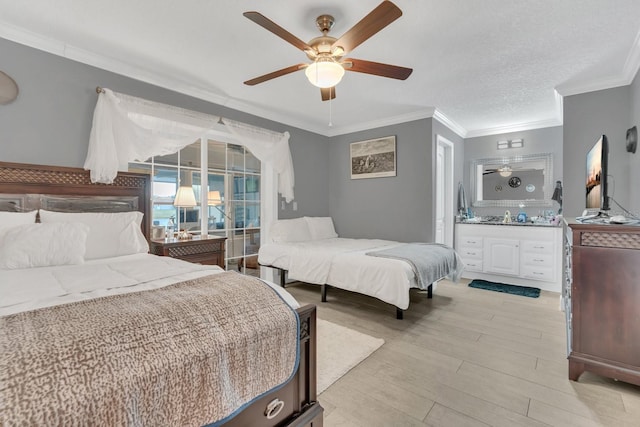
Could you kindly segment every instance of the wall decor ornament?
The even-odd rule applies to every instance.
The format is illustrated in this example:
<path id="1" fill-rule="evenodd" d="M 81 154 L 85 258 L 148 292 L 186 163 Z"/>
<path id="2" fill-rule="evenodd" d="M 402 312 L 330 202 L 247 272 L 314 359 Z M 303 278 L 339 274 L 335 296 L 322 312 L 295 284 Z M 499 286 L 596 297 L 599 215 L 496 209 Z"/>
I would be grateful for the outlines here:
<path id="1" fill-rule="evenodd" d="M 396 176 L 396 136 L 386 137 L 350 143 L 351 179 L 374 178 Z"/>
<path id="2" fill-rule="evenodd" d="M 626 131 L 626 151 L 631 153 L 635 153 L 636 151 L 638 138 L 637 133 L 637 128 L 638 127 L 634 126 Z"/>
<path id="3" fill-rule="evenodd" d="M 8 104 L 12 102 L 17 98 L 19 91 L 17 83 L 8 75 L 0 70 L 0 105 L 4 105 Z"/>
<path id="4" fill-rule="evenodd" d="M 515 176 L 514 176 L 509 179 L 508 183 L 510 187 L 515 188 L 519 187 L 521 184 L 521 180 L 519 177 Z"/>

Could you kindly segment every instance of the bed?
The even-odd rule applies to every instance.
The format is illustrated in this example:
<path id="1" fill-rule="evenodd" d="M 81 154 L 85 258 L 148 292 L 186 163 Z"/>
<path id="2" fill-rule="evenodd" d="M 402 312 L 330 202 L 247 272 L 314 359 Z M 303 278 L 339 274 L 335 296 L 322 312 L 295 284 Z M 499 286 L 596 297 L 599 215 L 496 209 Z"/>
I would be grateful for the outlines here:
<path id="1" fill-rule="evenodd" d="M 371 296 L 396 306 L 397 319 L 403 319 L 403 311 L 409 307 L 409 290 L 414 287 L 427 292 L 428 298 L 432 297 L 435 281 L 447 277 L 457 282 L 462 272 L 463 264 L 458 255 L 452 248 L 436 244 L 407 244 L 393 241 L 374 239 L 353 239 L 337 237 L 331 217 L 303 217 L 277 221 L 271 226 L 269 241 L 260 247 L 258 260 L 261 265 L 268 266 L 281 270 L 280 279 L 281 286 L 285 286 L 285 272 L 289 279 L 297 280 L 321 286 L 322 301 L 326 302 L 327 285 Z M 395 257 L 393 252 L 406 250 L 414 252 L 437 251 L 433 258 L 425 257 L 429 268 L 434 269 L 428 278 L 421 277 L 420 270 L 413 262 Z"/>
<path id="2" fill-rule="evenodd" d="M 322 408 L 316 400 L 316 362 L 315 305 L 300 306 L 290 294 L 274 284 L 213 267 L 148 254 L 149 176 L 141 174 L 120 173 L 112 185 L 90 184 L 89 173 L 81 169 L 8 163 L 0 163 L 0 344 L 3 348 L 0 358 L 0 425 L 35 424 L 65 425 L 74 424 L 129 425 L 322 426 Z"/>

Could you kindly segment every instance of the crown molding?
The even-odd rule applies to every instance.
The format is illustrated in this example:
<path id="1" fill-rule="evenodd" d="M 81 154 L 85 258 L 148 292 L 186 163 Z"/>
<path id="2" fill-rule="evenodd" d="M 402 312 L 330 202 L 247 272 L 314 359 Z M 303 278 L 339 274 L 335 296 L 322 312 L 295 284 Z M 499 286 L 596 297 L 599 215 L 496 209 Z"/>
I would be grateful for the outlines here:
<path id="1" fill-rule="evenodd" d="M 565 84 L 561 84 L 556 87 L 556 91 L 563 96 L 569 96 L 601 90 L 630 85 L 632 83 L 640 68 L 640 31 L 639 31 L 632 45 L 620 75 L 591 81 L 573 84 L 569 83 Z"/>
<path id="2" fill-rule="evenodd" d="M 637 35 L 625 62 L 621 75 L 583 83 L 558 85 L 555 90 L 556 102 L 556 118 L 474 130 L 467 130 L 435 108 L 429 107 L 411 113 L 350 125 L 336 127 L 320 126 L 283 114 L 219 94 L 168 75 L 164 75 L 156 71 L 133 65 L 102 55 L 97 54 L 24 29 L 5 22 L 0 22 L 0 37 L 24 45 L 72 60 L 122 75 L 239 111 L 329 137 L 433 117 L 462 138 L 467 138 L 557 126 L 563 125 L 563 97 L 621 86 L 630 85 L 640 69 L 640 30 Z"/>
<path id="3" fill-rule="evenodd" d="M 23 29 L 7 23 L 0 21 L 0 37 L 24 45 L 49 53 L 118 74 L 150 84 L 230 108 L 265 119 L 274 121 L 329 137 L 326 128 L 314 126 L 303 120 L 298 120 L 287 115 L 277 113 L 272 110 L 255 106 L 229 97 L 223 96 L 209 90 L 194 86 L 173 76 L 163 75 L 154 70 L 136 66 L 55 40 Z M 97 86 L 101 83 L 96 81 Z"/>
<path id="4" fill-rule="evenodd" d="M 524 131 L 550 127 L 560 126 L 564 123 L 556 118 L 537 121 L 526 122 L 489 128 L 474 130 L 468 132 L 466 138 L 470 138 L 483 136 L 504 134 L 507 133 Z"/>
<path id="5" fill-rule="evenodd" d="M 579 83 L 570 83 L 562 84 L 556 87 L 555 90 L 564 97 L 597 91 L 609 89 L 617 87 L 629 85 L 629 82 L 622 76 L 618 76 L 614 77 L 610 77 Z"/>
<path id="6" fill-rule="evenodd" d="M 356 132 L 382 127 L 394 125 L 432 117 L 436 108 L 428 107 L 417 111 L 401 115 L 386 117 L 382 119 L 378 119 L 367 122 L 363 122 L 351 125 L 336 127 L 330 127 L 324 135 L 330 137 Z"/>
<path id="7" fill-rule="evenodd" d="M 636 37 L 629 53 L 625 62 L 623 69 L 623 75 L 628 82 L 628 84 L 631 84 L 636 76 L 640 67 L 640 30 L 636 36 Z"/>
<path id="8" fill-rule="evenodd" d="M 445 115 L 440 110 L 436 109 L 433 115 L 434 118 L 447 127 L 463 139 L 467 137 L 468 131 L 463 127 Z"/>

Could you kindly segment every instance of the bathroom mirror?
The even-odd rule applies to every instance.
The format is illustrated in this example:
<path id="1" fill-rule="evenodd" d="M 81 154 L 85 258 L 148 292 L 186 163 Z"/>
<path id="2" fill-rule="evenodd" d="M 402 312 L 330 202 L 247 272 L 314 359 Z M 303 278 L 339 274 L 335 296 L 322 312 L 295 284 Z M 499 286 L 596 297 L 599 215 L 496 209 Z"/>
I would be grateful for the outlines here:
<path id="1" fill-rule="evenodd" d="M 522 204 L 526 206 L 552 206 L 553 176 L 552 153 L 547 153 L 539 154 L 497 158 L 478 159 L 471 162 L 470 179 L 473 207 L 516 207 Z"/>

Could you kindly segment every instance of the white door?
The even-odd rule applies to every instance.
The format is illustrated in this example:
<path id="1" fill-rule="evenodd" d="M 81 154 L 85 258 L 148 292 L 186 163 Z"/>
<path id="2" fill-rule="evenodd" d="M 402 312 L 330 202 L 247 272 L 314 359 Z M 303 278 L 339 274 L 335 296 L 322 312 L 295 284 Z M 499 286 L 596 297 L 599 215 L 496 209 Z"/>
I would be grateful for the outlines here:
<path id="1" fill-rule="evenodd" d="M 436 163 L 435 179 L 436 181 L 435 208 L 435 242 L 453 246 L 453 220 L 454 216 L 453 205 L 453 145 L 450 141 L 437 134 Z"/>

